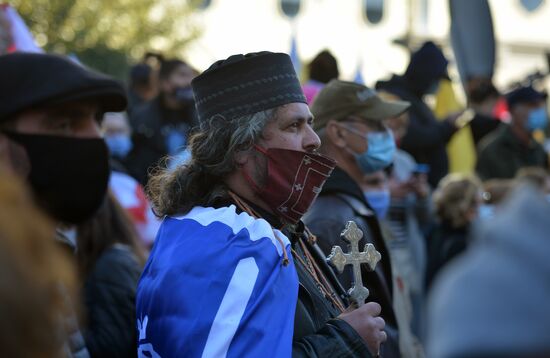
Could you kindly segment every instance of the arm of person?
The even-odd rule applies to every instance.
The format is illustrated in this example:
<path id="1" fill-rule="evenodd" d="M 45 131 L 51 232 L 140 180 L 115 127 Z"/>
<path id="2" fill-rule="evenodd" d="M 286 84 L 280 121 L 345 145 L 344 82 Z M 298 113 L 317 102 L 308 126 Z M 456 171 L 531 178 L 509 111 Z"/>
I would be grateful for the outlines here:
<path id="1" fill-rule="evenodd" d="M 307 357 L 311 358 L 332 357 L 364 357 L 366 358 L 373 357 L 364 341 L 354 329 L 346 322 L 340 319 L 334 319 L 327 322 L 319 331 L 314 334 L 308 335 L 293 343 L 292 358 L 298 358 Z"/>
<path id="2" fill-rule="evenodd" d="M 427 148 L 447 143 L 457 129 L 452 120 L 435 121 L 426 122 L 413 118 L 413 115 L 411 114 L 409 125 L 402 144 L 404 147 Z"/>

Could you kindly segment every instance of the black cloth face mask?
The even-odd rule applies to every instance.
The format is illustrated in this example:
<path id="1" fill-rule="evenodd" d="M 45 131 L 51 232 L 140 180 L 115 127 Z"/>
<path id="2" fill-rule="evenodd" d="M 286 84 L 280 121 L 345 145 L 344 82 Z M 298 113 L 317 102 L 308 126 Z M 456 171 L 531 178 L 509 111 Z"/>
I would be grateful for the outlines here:
<path id="1" fill-rule="evenodd" d="M 30 162 L 31 168 L 28 180 L 38 203 L 43 208 L 55 219 L 68 224 L 78 224 L 87 220 L 98 210 L 106 195 L 110 171 L 109 172 L 108 150 L 103 138 L 79 138 L 47 135 L 25 134 L 10 132 L 4 132 L 7 136 L 25 149 Z"/>

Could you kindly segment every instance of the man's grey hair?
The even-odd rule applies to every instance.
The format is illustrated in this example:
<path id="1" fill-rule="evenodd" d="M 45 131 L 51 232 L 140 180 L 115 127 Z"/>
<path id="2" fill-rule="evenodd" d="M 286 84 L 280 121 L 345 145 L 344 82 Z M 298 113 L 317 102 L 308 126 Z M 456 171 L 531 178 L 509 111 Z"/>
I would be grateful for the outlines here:
<path id="1" fill-rule="evenodd" d="M 237 169 L 236 156 L 239 152 L 248 151 L 262 138 L 263 131 L 268 123 L 276 118 L 279 107 L 231 119 L 227 119 L 219 114 L 204 120 L 196 131 L 192 134 L 189 145 L 191 156 L 190 161 L 172 171 L 166 170 L 161 170 L 151 177 L 147 189 L 155 211 L 158 216 L 185 214 L 195 206 L 211 206 L 217 201 L 227 197 L 227 189 L 224 183 L 224 179 Z"/>

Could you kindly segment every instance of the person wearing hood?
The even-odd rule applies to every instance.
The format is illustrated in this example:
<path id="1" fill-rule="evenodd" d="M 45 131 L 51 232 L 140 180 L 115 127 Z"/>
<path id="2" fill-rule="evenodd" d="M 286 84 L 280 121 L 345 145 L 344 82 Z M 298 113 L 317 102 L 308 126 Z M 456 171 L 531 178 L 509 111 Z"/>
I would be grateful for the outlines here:
<path id="1" fill-rule="evenodd" d="M 161 158 L 167 156 L 176 156 L 185 151 L 189 132 L 197 123 L 191 86 L 191 80 L 198 74 L 193 68 L 183 61 L 174 59 L 162 62 L 159 74 L 159 95 L 152 100 L 132 110 L 130 122 L 133 132 L 132 136 L 133 148 L 128 154 L 126 162 L 129 173 L 143 185 L 147 183 L 149 170 L 160 163 Z"/>
<path id="2" fill-rule="evenodd" d="M 395 116 L 405 111 L 410 105 L 406 102 L 382 100 L 375 91 L 357 83 L 333 80 L 321 90 L 311 106 L 311 111 L 315 117 L 314 128 L 321 139 L 320 152 L 336 160 L 337 166 L 327 180 L 317 200 L 305 217 L 305 222 L 317 237 L 319 245 L 326 255 L 330 254 L 332 246 L 342 244 L 340 235 L 348 221 L 355 221 L 364 234 L 360 247 L 366 243 L 372 243 L 381 254 L 382 259 L 373 272 L 362 267 L 363 280 L 371 291 L 368 299 L 379 303 L 382 307 L 381 317 L 385 319 L 388 341 L 382 346 L 381 355 L 385 357 L 399 357 L 399 341 L 397 323 L 393 307 L 393 281 L 390 255 L 383 237 L 378 215 L 383 216 L 389 203 L 389 191 L 362 190 L 365 175 L 378 172 L 391 164 L 395 151 L 395 143 L 392 133 L 383 123 L 384 119 Z M 344 288 L 349 289 L 353 283 L 352 271 L 347 269 L 338 276 Z"/>
<path id="3" fill-rule="evenodd" d="M 395 75 L 387 81 L 378 81 L 375 89 L 385 91 L 395 95 L 402 99 L 411 103 L 409 114 L 410 121 L 408 129 L 400 144 L 400 148 L 411 154 L 418 163 L 429 165 L 428 181 L 432 188 L 437 186 L 438 181 L 448 173 L 448 159 L 446 151 L 446 144 L 457 130 L 455 123 L 458 115 L 452 115 L 442 121 L 438 120 L 432 111 L 424 101 L 424 95 L 436 93 L 440 80 L 449 78 L 447 72 L 448 62 L 440 49 L 432 42 L 425 42 L 421 48 L 412 54 L 409 65 L 403 75 Z"/>

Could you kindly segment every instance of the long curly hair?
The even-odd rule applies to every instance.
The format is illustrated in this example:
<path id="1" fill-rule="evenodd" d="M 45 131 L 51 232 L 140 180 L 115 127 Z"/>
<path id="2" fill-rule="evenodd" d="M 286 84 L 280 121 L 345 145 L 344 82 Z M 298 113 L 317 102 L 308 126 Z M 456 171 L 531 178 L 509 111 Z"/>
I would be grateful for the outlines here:
<path id="1" fill-rule="evenodd" d="M 210 206 L 218 200 L 228 199 L 227 189 L 224 183 L 224 179 L 237 168 L 235 157 L 236 153 L 249 150 L 258 142 L 267 123 L 275 119 L 279 107 L 229 120 L 220 115 L 216 115 L 202 122 L 197 130 L 191 135 L 189 146 L 191 153 L 191 160 L 173 170 L 158 167 L 153 173 L 148 183 L 146 190 L 152 203 L 155 214 L 160 217 L 168 215 L 182 215 L 187 213 L 195 206 Z"/>

